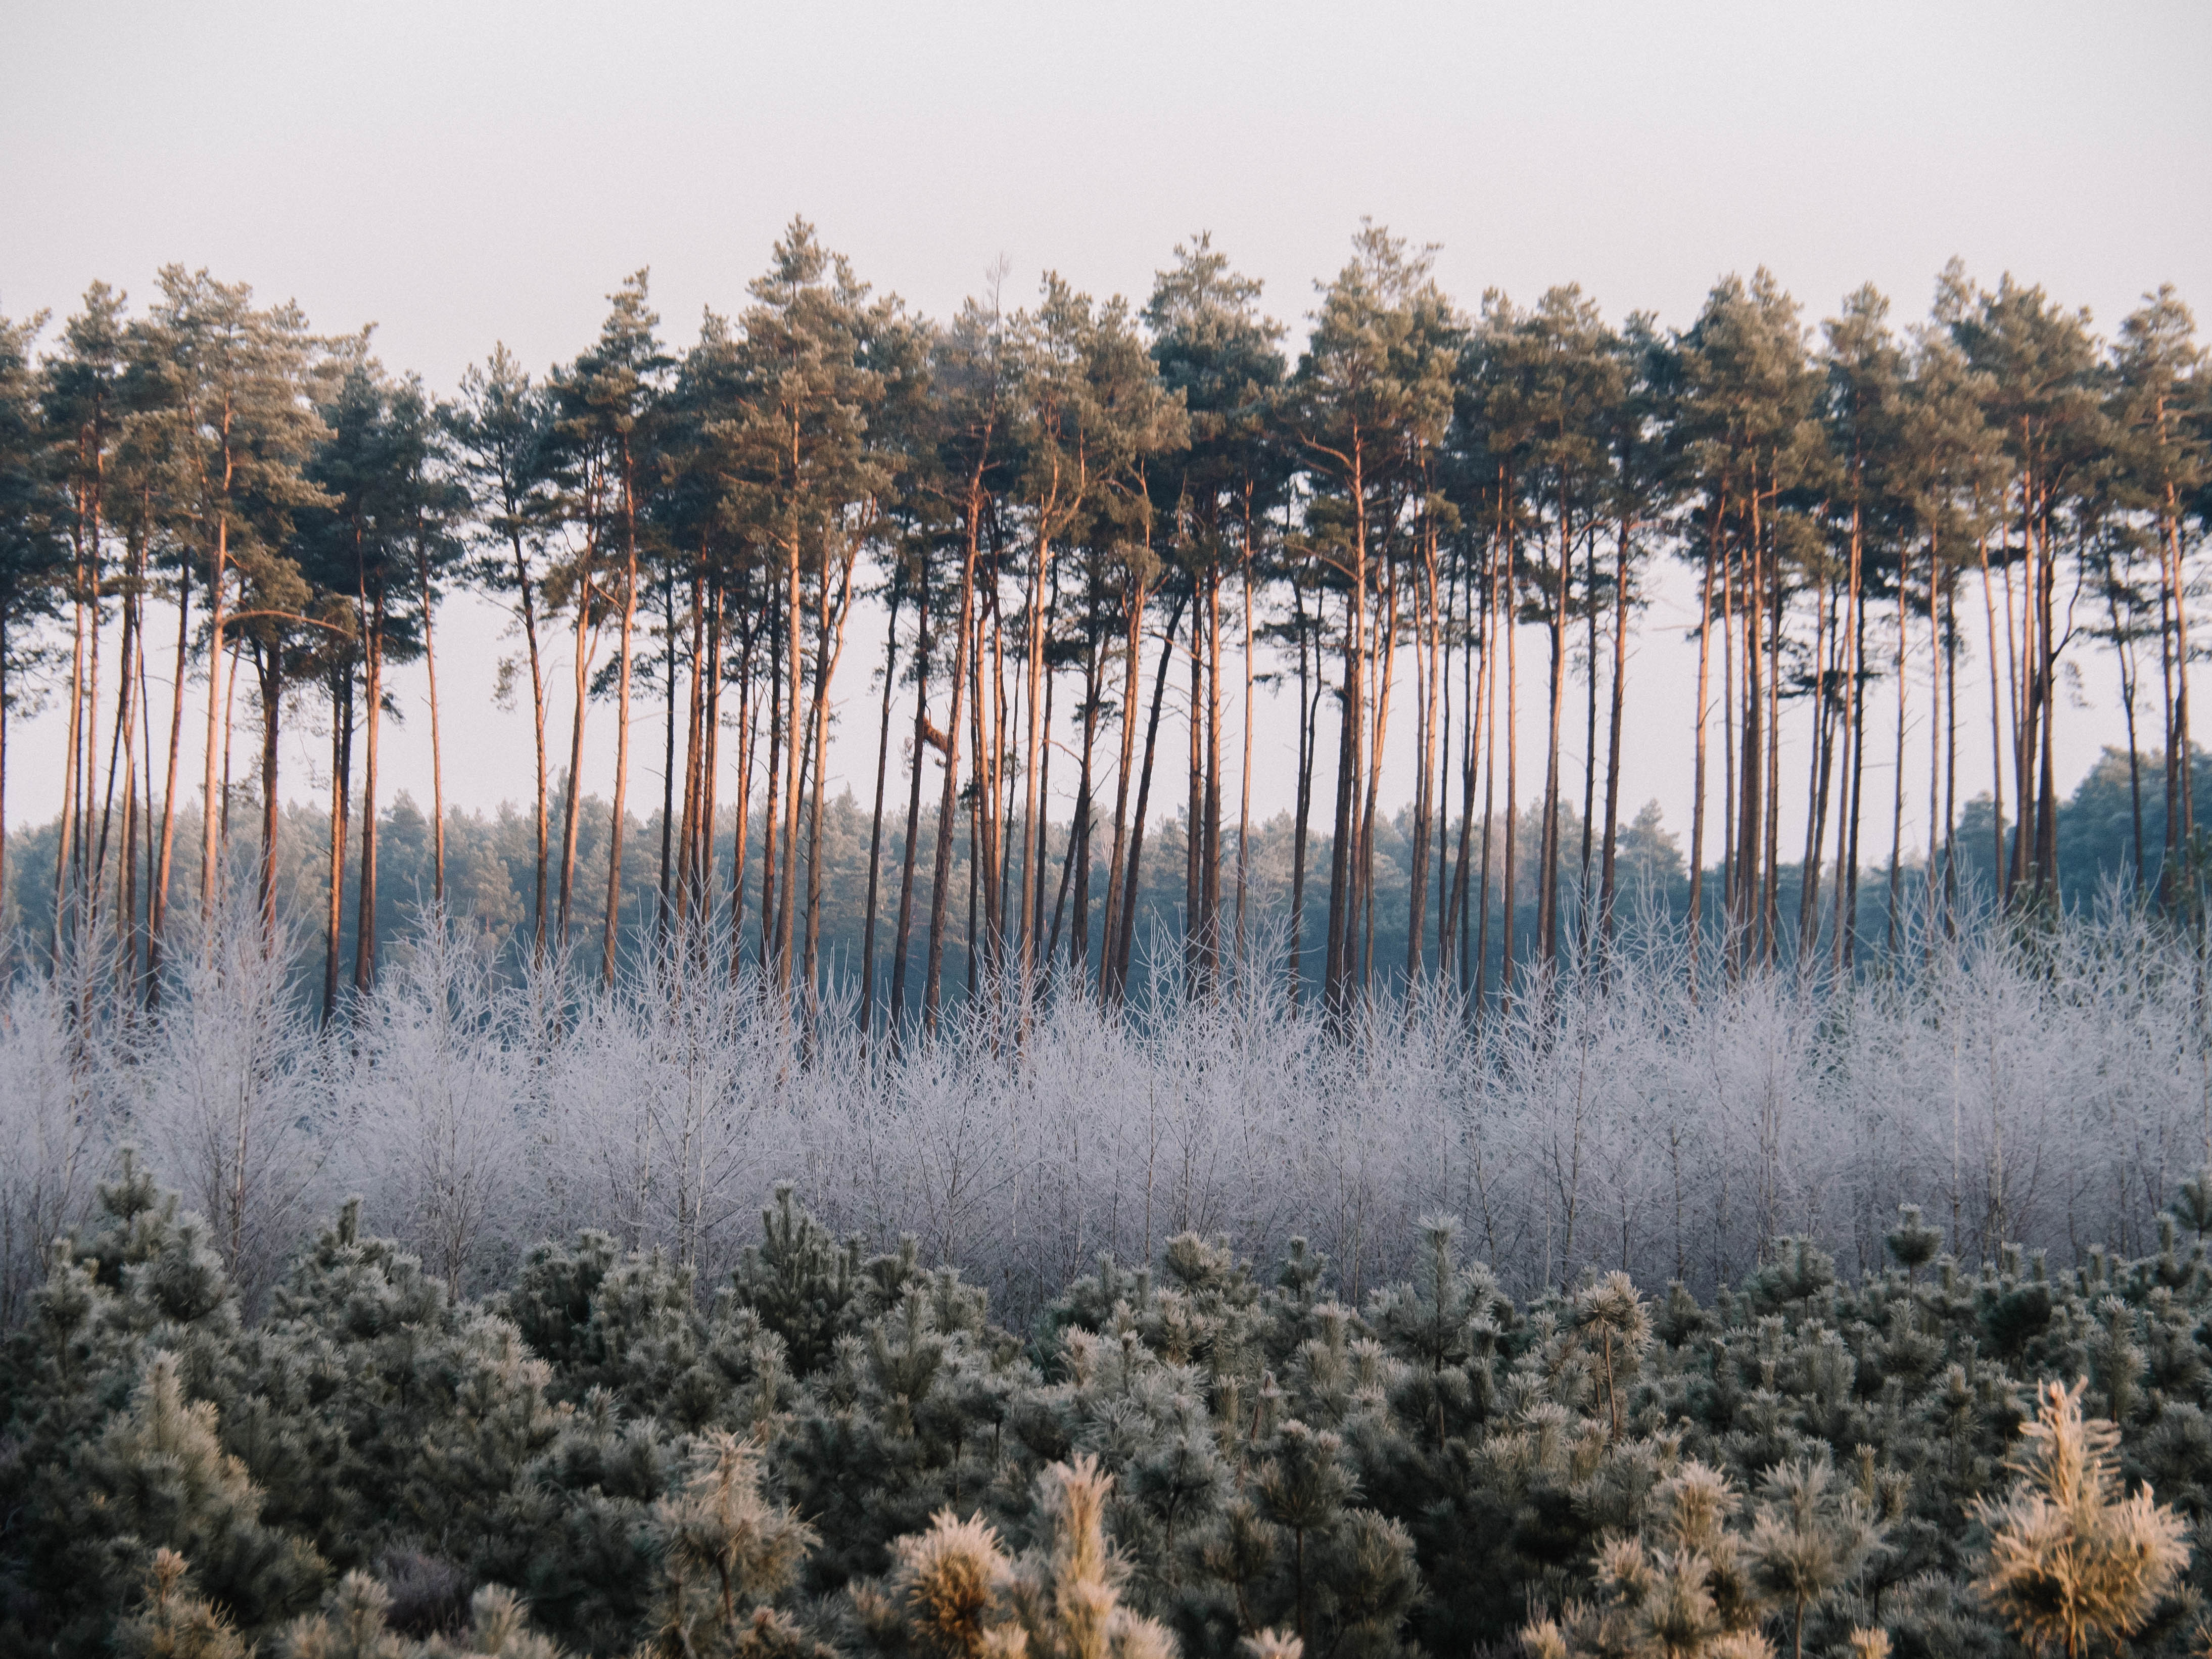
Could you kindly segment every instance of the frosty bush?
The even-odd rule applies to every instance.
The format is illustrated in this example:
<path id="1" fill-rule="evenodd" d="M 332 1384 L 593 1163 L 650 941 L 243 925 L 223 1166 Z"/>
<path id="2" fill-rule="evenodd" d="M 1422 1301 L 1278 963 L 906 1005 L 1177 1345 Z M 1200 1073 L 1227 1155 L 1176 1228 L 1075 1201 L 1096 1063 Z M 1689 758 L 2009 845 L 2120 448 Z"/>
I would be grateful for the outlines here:
<path id="1" fill-rule="evenodd" d="M 1899 1204 L 1917 1204 L 1944 1249 L 1975 1262 L 2015 1242 L 2077 1263 L 2094 1241 L 2140 1254 L 2174 1184 L 2212 1153 L 2212 1068 L 2203 958 L 2191 938 L 2137 911 L 2118 908 L 2045 925 L 1993 922 L 1922 939 L 1859 978 L 1791 969 L 1717 982 L 1658 934 L 1626 944 L 1597 972 L 1521 986 L 1483 1020 L 1441 988 L 1373 1006 L 1340 1030 L 1286 998 L 1282 975 L 1258 961 L 1196 999 L 1161 974 L 1133 1009 L 1109 1013 L 1079 992 L 978 995 L 930 1035 L 866 1036 L 841 988 L 788 1005 L 700 939 L 672 939 L 611 988 L 556 961 L 515 976 L 442 923 L 396 950 L 374 992 L 319 1030 L 251 921 L 179 951 L 155 1011 L 59 974 L 17 977 L 0 1039 L 0 1107 L 15 1156 L 0 1176 L 0 1312 L 18 1320 L 42 1243 L 82 1214 L 88 1176 L 123 1140 L 136 1140 L 201 1213 L 251 1303 L 315 1213 L 357 1192 L 449 1287 L 493 1283 L 534 1239 L 599 1227 L 625 1249 L 659 1246 L 711 1279 L 756 1238 L 758 1200 L 780 1179 L 835 1233 L 884 1251 L 910 1234 L 923 1261 L 955 1264 L 1023 1319 L 1104 1254 L 1144 1259 L 1178 1231 L 1218 1234 L 1263 1259 L 1301 1233 L 1337 1262 L 1350 1295 L 1408 1270 L 1419 1217 L 1449 1212 L 1506 1287 L 1523 1294 L 1600 1269 L 1709 1291 L 1756 1267 L 1772 1237 L 1805 1236 L 1856 1271 L 1878 1264 Z"/>

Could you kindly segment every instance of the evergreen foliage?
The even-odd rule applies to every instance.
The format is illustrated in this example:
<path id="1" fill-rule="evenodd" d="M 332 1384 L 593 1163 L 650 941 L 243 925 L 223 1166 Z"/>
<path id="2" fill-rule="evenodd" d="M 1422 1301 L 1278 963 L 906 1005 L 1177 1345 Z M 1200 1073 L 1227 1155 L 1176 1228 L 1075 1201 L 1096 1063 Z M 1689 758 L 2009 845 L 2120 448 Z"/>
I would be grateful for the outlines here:
<path id="1" fill-rule="evenodd" d="M 52 1250 L 33 1316 L 7 1346 L 0 1645 L 10 1652 L 314 1659 L 677 1656 L 1408 1656 L 1515 1644 L 1544 1659 L 1984 1654 L 2191 1651 L 2212 1572 L 2191 1546 L 2212 1504 L 2212 1263 L 2181 1224 L 2142 1259 L 2092 1253 L 2070 1273 L 2014 1249 L 1976 1267 L 1937 1253 L 1919 1216 L 1899 1216 L 1887 1268 L 1849 1279 L 1809 1240 L 1779 1240 L 1744 1280 L 1701 1304 L 1679 1282 L 1656 1301 L 1617 1272 L 1517 1301 L 1462 1254 L 1455 1220 L 1424 1218 L 1409 1278 L 1359 1296 L 1303 1240 L 1267 1273 L 1218 1240 L 1179 1234 L 1148 1264 L 1103 1261 L 1018 1334 L 953 1270 L 836 1242 L 785 1188 L 765 1211 L 763 1242 L 711 1287 L 661 1251 L 623 1249 L 604 1233 L 532 1251 L 502 1295 L 459 1297 L 347 1204 L 248 1320 L 202 1224 L 126 1153 L 90 1222 Z"/>

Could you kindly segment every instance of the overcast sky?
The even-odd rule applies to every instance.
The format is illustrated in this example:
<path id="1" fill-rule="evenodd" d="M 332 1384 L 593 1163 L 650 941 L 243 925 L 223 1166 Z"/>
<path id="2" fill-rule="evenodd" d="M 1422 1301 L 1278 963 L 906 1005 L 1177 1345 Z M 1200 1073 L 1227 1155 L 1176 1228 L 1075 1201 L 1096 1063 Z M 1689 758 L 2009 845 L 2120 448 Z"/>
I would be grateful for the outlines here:
<path id="1" fill-rule="evenodd" d="M 2212 6 L 1998 4 L 1026 5 L 95 4 L 0 7 L 0 313 L 64 313 L 95 276 L 143 295 L 160 264 L 176 260 L 300 302 L 324 331 L 375 325 L 380 355 L 445 388 L 500 339 L 538 371 L 587 343 L 619 278 L 647 264 L 669 336 L 688 340 L 702 306 L 736 310 L 782 224 L 801 212 L 873 283 L 942 316 L 1005 254 L 1018 297 L 1049 266 L 1091 292 L 1142 295 L 1178 240 L 1207 228 L 1298 336 L 1316 278 L 1334 271 L 1363 214 L 1438 249 L 1438 276 L 1464 307 L 1496 286 L 1526 301 L 1553 283 L 1577 281 L 1614 316 L 1638 308 L 1686 324 L 1717 274 L 1767 264 L 1816 318 L 1870 279 L 1912 320 L 1953 254 L 1985 283 L 2009 270 L 2111 325 L 2161 281 L 2201 305 L 2212 292 Z M 457 608 L 441 637 L 454 697 L 448 793 L 477 807 L 528 793 L 527 724 L 489 709 L 497 620 Z M 1677 617 L 1662 603 L 1648 620 L 1632 684 L 1656 738 L 1632 756 L 1627 789 L 1686 823 L 1688 795 L 1666 708 L 1687 705 Z M 2096 677 L 2063 731 L 2073 775 L 2118 721 Z M 10 806 L 45 817 L 39 721 L 12 753 Z M 390 755 L 398 782 L 428 799 L 428 744 L 407 734 Z M 841 757 L 859 793 L 873 733 Z M 305 746 L 288 760 L 295 788 L 315 781 Z M 1262 804 L 1288 799 L 1275 769 L 1258 775 Z"/>

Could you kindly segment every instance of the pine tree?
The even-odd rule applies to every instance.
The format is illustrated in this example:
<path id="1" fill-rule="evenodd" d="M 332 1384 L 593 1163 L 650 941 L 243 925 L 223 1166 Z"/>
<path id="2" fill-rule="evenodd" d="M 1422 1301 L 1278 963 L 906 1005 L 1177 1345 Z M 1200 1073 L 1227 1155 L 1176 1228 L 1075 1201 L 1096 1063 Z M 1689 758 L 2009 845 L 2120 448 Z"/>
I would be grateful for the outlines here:
<path id="1" fill-rule="evenodd" d="M 664 1572 L 662 1596 L 652 1616 L 654 1650 L 685 1659 L 744 1659 L 748 1656 L 786 1652 L 805 1656 L 812 1645 L 769 1604 L 791 1588 L 819 1535 L 792 1510 L 775 1509 L 762 1496 L 759 1453 L 725 1431 L 705 1436 L 692 1452 L 690 1477 L 681 1491 L 656 1505 L 652 1525 Z"/>
<path id="2" fill-rule="evenodd" d="M 16 323 L 0 317 L 0 923 L 7 920 L 6 803 L 7 719 L 10 706 L 23 695 L 20 684 L 10 685 L 9 671 L 27 665 L 34 646 L 27 630 L 35 618 L 51 610 L 57 598 L 56 584 L 64 569 L 68 547 L 60 532 L 64 504 L 51 472 L 36 403 L 38 388 L 31 359 L 32 346 L 46 318 L 44 313 Z"/>
<path id="3" fill-rule="evenodd" d="M 1880 1531 L 1856 1491 L 1839 1484 L 1827 1462 L 1816 1460 L 1784 1463 L 1769 1471 L 1763 1482 L 1747 1547 L 1759 1583 L 1777 1603 L 1790 1608 L 1794 1655 L 1803 1659 L 1807 1615 L 1849 1582 L 1879 1541 Z"/>
<path id="4" fill-rule="evenodd" d="M 1036 1499 L 1042 1534 L 1036 1547 L 1011 1558 L 994 1528 L 941 1510 L 925 1533 L 899 1540 L 892 1576 L 882 1587 L 864 1587 L 857 1600 L 863 1629 L 878 1652 L 970 1659 L 1023 1655 L 1040 1659 L 1173 1659 L 1176 1644 L 1164 1627 L 1124 1606 L 1121 1593 L 1127 1570 L 1109 1547 L 1103 1523 L 1113 1482 L 1088 1455 L 1048 1467 L 1036 1480 Z"/>
<path id="5" fill-rule="evenodd" d="M 118 1622 L 115 1635 L 116 1650 L 131 1659 L 249 1659 L 251 1650 L 220 1611 L 193 1591 L 185 1557 L 167 1547 L 156 1550 L 145 1577 L 145 1606 L 131 1618 Z"/>
<path id="6" fill-rule="evenodd" d="M 2122 1495 L 2115 1458 L 2120 1433 L 2111 1421 L 2081 1415 L 2081 1383 L 2069 1388 L 2052 1381 L 2041 1386 L 2035 1416 L 2021 1429 L 2025 1443 L 2008 1462 L 2019 1478 L 2003 1498 L 1975 1500 L 1972 1511 L 1990 1533 L 1975 1584 L 2027 1646 L 2079 1659 L 2094 1638 L 2116 1642 L 2142 1626 L 2168 1594 L 2187 1561 L 2183 1519 L 2142 1486 L 2131 1496 Z"/>

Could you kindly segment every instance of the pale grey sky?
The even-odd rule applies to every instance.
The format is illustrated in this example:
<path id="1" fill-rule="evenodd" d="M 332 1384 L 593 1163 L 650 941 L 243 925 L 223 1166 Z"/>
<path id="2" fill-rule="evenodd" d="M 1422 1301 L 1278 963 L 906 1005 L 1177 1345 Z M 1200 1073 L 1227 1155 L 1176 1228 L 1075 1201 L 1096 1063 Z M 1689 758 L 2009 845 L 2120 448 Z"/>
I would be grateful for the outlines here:
<path id="1" fill-rule="evenodd" d="M 380 355 L 443 387 L 501 338 L 538 371 L 586 342 L 622 275 L 647 264 L 671 338 L 687 340 L 702 305 L 735 310 L 783 222 L 801 211 L 873 282 L 941 316 L 1005 253 L 1018 297 L 1049 266 L 1093 292 L 1142 295 L 1177 240 L 1207 228 L 1297 334 L 1316 278 L 1335 270 L 1363 214 L 1440 249 L 1438 275 L 1465 307 L 1496 286 L 1522 300 L 1575 280 L 1615 315 L 1639 307 L 1684 324 L 1717 274 L 1767 264 L 1816 318 L 1871 279 L 1913 320 L 1952 254 L 1990 283 L 2008 269 L 2110 325 L 2160 281 L 2212 305 L 2211 8 L 2200 4 L 1143 4 L 489 5 L 18 4 L 0 9 L 0 313 L 66 312 L 94 276 L 143 294 L 159 264 L 174 259 L 301 302 L 319 329 L 376 325 Z M 498 626 L 459 609 L 444 625 L 453 713 L 448 793 L 471 806 L 527 793 L 527 724 L 487 708 Z M 1647 622 L 1632 684 L 1655 741 L 1634 745 L 1628 791 L 1686 822 L 1679 618 L 1663 599 Z M 2117 720 L 2100 678 L 2064 729 L 2075 774 Z M 40 721 L 22 726 L 10 804 L 42 816 Z M 428 799 L 427 733 L 393 745 L 398 781 Z M 842 758 L 859 793 L 872 760 L 872 730 Z M 294 789 L 313 784 L 305 742 L 287 757 Z M 633 798 L 659 795 L 645 762 Z M 856 667 L 881 647 L 856 632 Z"/>

